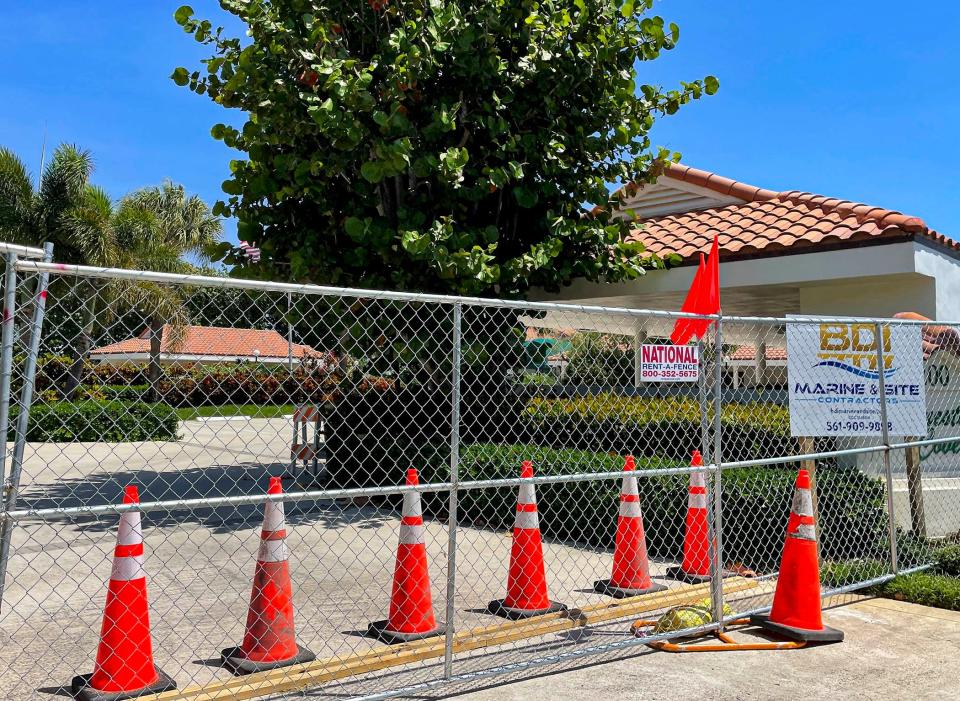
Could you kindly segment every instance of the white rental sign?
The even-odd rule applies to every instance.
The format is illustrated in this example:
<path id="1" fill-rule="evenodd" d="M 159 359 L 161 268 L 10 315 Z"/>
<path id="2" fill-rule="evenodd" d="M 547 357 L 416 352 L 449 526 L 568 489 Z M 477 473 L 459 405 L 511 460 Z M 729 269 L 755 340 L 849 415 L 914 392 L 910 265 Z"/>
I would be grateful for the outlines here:
<path id="1" fill-rule="evenodd" d="M 841 323 L 826 320 L 818 323 L 787 323 L 787 340 L 789 405 L 792 436 L 876 436 L 882 434 L 876 326 L 872 323 Z M 894 436 L 924 436 L 927 432 L 924 374 L 920 326 L 883 326 L 880 336 L 884 358 L 883 378 L 886 390 L 888 433 Z"/>
<path id="2" fill-rule="evenodd" d="M 666 345 L 644 344 L 641 347 L 640 377 L 641 381 L 650 382 L 696 382 L 699 377 L 699 347 L 692 345 Z"/>

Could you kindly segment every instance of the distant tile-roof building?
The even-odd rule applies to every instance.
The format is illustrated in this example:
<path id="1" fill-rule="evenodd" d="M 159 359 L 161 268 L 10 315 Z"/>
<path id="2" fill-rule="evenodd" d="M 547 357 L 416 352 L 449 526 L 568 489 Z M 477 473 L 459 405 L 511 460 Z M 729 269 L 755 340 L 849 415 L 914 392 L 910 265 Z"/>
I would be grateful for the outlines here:
<path id="1" fill-rule="evenodd" d="M 271 330 L 230 328 L 226 327 L 186 326 L 180 339 L 175 339 L 168 324 L 163 329 L 160 360 L 167 363 L 255 361 L 266 363 L 288 362 L 288 340 L 278 332 Z M 149 359 L 150 345 L 150 331 L 146 328 L 141 334 L 133 338 L 92 349 L 90 354 L 91 360 L 99 362 L 112 361 L 140 361 Z M 306 345 L 292 344 L 292 358 L 297 361 L 310 357 L 320 357 L 321 353 Z"/>

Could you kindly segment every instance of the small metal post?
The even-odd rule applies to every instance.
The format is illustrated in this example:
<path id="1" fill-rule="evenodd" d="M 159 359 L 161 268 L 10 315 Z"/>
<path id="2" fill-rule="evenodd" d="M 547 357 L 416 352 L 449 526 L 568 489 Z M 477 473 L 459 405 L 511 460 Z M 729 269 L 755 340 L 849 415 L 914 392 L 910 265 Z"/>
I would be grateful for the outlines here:
<path id="1" fill-rule="evenodd" d="M 641 371 L 642 365 L 642 360 L 641 356 L 642 346 L 647 340 L 647 333 L 640 318 L 634 320 L 634 380 L 633 384 L 635 389 L 639 389 L 642 384 L 642 375 Z"/>
<path id="2" fill-rule="evenodd" d="M 713 615 L 713 621 L 720 625 L 718 630 L 723 631 L 724 607 L 723 587 L 722 508 L 722 415 L 722 361 L 723 353 L 722 330 L 722 319 L 718 318 L 715 323 L 714 357 L 714 427 L 712 461 L 716 467 L 713 482 L 713 526 L 711 576 L 711 595 Z"/>
<path id="3" fill-rule="evenodd" d="M 887 403 L 885 383 L 885 364 L 883 347 L 884 343 L 882 323 L 877 322 L 874 327 L 877 357 L 878 389 L 880 397 L 881 422 L 881 430 L 882 440 L 885 447 L 883 454 L 884 467 L 886 478 L 887 504 L 888 508 L 891 570 L 893 574 L 897 574 L 899 570 L 895 512 L 893 494 L 893 485 Z"/>
<path id="4" fill-rule="evenodd" d="M 0 439 L 2 447 L 0 451 L 0 481 L 3 487 L 3 519 L 0 525 L 0 600 L 1 608 L 12 524 L 6 517 L 6 513 L 11 509 L 11 496 L 13 492 L 13 484 L 6 474 L 7 445 L 8 441 L 13 353 L 13 339 L 16 308 L 17 278 L 16 272 L 17 254 L 8 252 L 5 257 L 4 298 L 2 329 L 0 336 Z"/>
<path id="5" fill-rule="evenodd" d="M 287 295 L 287 321 L 288 327 L 287 332 L 288 354 L 288 372 L 293 372 L 293 334 L 292 311 L 292 293 L 288 292 Z"/>
<path id="6" fill-rule="evenodd" d="M 0 334 L 0 439 L 4 448 L 0 453 L 0 477 L 3 481 L 6 492 L 6 463 L 7 455 L 6 444 L 8 440 L 9 416 L 12 370 L 13 344 L 14 323 L 16 311 L 17 275 L 16 270 L 17 254 L 8 252 L 5 256 L 4 293 L 4 300 L 2 326 L 2 334 Z"/>
<path id="7" fill-rule="evenodd" d="M 444 679 L 450 679 L 453 671 L 453 645 L 455 632 L 454 617 L 455 611 L 456 537 L 458 525 L 458 497 L 460 430 L 460 396 L 462 341 L 462 306 L 460 302 L 456 302 L 453 307 L 452 389 L 451 398 L 450 481 L 448 527 L 448 564 L 446 593 Z"/>
<path id="8" fill-rule="evenodd" d="M 698 393 L 700 416 L 700 425 L 701 441 L 700 450 L 704 460 L 709 461 L 710 451 L 709 431 L 710 431 L 708 415 L 709 411 L 709 407 L 707 393 L 707 376 L 708 366 L 705 360 L 705 345 L 701 339 L 697 344 L 700 369 L 698 376 Z"/>
<path id="9" fill-rule="evenodd" d="M 927 537 L 922 478 L 922 464 L 919 446 L 912 446 L 905 449 L 906 474 L 909 497 L 912 529 L 914 534 L 924 539 Z M 922 437 L 906 437 L 904 442 L 909 442 L 922 439 Z"/>

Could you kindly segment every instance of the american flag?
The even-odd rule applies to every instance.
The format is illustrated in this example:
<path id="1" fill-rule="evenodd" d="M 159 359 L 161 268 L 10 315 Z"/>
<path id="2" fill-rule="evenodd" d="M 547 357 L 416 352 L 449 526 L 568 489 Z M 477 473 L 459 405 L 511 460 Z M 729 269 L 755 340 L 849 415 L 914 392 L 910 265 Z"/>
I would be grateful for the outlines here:
<path id="1" fill-rule="evenodd" d="M 239 241 L 239 247 L 244 255 L 250 262 L 255 263 L 259 262 L 261 254 L 261 250 L 245 241 Z"/>

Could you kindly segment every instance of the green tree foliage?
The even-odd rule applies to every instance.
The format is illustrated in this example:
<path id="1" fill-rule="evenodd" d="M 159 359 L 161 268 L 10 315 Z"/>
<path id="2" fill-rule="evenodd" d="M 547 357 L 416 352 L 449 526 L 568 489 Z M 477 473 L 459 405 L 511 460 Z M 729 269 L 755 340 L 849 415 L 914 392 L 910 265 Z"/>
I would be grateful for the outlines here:
<path id="1" fill-rule="evenodd" d="M 553 289 L 574 278 L 627 280 L 662 262 L 650 258 L 639 244 L 622 241 L 630 225 L 601 210 L 588 217 L 582 203 L 607 203 L 609 184 L 647 181 L 672 154 L 651 148 L 648 134 L 656 118 L 718 88 L 713 76 L 668 90 L 639 82 L 637 65 L 675 47 L 680 29 L 649 13 L 654 0 L 458 0 L 328 0 L 221 0 L 221 6 L 247 24 L 250 39 L 233 38 L 185 5 L 175 13 L 176 22 L 213 52 L 201 71 L 178 67 L 171 79 L 221 105 L 247 113 L 242 128 L 216 123 L 211 135 L 247 155 L 233 162 L 223 189 L 228 197 L 213 212 L 238 216 L 240 238 L 257 243 L 265 254 L 256 274 L 333 284 L 520 296 L 530 285 Z M 234 250 L 226 261 L 244 263 Z"/>

